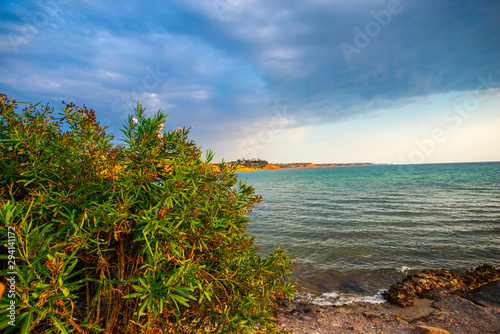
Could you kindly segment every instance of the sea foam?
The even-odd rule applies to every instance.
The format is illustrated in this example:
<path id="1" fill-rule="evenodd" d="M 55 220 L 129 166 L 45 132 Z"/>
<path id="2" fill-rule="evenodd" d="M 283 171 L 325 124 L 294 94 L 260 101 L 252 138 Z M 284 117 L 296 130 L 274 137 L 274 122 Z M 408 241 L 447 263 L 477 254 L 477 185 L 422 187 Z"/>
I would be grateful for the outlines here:
<path id="1" fill-rule="evenodd" d="M 324 293 L 318 296 L 311 294 L 299 294 L 294 297 L 295 301 L 308 303 L 320 306 L 339 306 L 346 305 L 354 303 L 365 303 L 378 304 L 386 302 L 382 295 L 382 293 L 387 289 L 381 289 L 374 295 L 363 296 L 358 294 L 342 293 L 332 292 Z"/>

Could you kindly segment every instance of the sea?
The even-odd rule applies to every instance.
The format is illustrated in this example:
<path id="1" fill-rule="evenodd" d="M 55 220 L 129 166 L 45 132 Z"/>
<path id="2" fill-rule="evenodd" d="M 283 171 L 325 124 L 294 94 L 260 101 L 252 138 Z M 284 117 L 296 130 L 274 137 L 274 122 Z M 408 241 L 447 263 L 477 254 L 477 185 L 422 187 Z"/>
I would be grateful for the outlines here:
<path id="1" fill-rule="evenodd" d="M 421 270 L 446 268 L 459 272 L 487 263 L 500 267 L 500 162 L 477 163 L 424 164 L 418 165 L 383 165 L 265 170 L 238 173 L 238 177 L 254 187 L 256 194 L 262 196 L 262 202 L 255 206 L 249 217 L 254 221 L 248 225 L 248 231 L 257 238 L 255 243 L 263 257 L 278 246 L 289 250 L 294 257 L 295 269 L 292 277 L 300 291 L 296 299 L 320 305 L 340 305 L 355 302 L 383 303 L 382 292 L 407 275 Z"/>

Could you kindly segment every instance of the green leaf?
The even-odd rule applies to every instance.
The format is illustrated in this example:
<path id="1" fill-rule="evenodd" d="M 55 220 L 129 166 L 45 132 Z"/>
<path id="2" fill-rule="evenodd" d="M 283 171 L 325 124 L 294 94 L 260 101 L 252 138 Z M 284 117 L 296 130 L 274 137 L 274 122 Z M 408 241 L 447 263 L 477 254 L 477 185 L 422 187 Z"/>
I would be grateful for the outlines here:
<path id="1" fill-rule="evenodd" d="M 145 301 L 143 301 L 138 311 L 139 316 L 142 315 L 144 311 L 147 306 L 147 302 Z"/>
<path id="2" fill-rule="evenodd" d="M 139 297 L 145 296 L 144 295 L 143 293 L 131 293 L 133 294 L 129 294 L 122 297 L 122 298 L 127 299 Z"/>
<path id="3" fill-rule="evenodd" d="M 186 302 L 189 300 L 183 297 L 178 295 L 173 294 L 169 296 L 175 303 L 179 303 L 183 305 L 184 306 L 189 307 L 189 304 Z"/>
<path id="4" fill-rule="evenodd" d="M 28 315 L 23 324 L 21 328 L 21 334 L 28 334 L 30 329 L 31 324 L 33 320 L 33 312 L 34 311 L 30 310 Z"/>
<path id="5" fill-rule="evenodd" d="M 54 324 L 59 330 L 60 332 L 64 334 L 68 334 L 68 332 L 61 321 L 57 318 L 53 316 L 51 318 Z"/>

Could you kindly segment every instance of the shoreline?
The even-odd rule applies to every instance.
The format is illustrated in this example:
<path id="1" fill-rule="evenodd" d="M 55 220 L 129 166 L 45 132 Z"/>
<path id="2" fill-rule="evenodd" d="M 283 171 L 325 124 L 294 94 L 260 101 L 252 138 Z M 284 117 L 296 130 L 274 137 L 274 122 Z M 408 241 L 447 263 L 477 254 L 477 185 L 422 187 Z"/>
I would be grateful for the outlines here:
<path id="1" fill-rule="evenodd" d="M 412 275 L 408 275 L 403 280 L 392 285 L 384 292 L 379 291 L 381 299 L 372 299 L 371 302 L 356 301 L 345 304 L 319 303 L 310 298 L 302 298 L 300 293 L 295 295 L 293 302 L 281 301 L 275 316 L 278 325 L 294 334 L 325 333 L 452 333 L 500 333 L 500 289 L 499 270 L 487 263 L 459 275 L 446 269 L 436 270 L 425 270 Z M 335 292 L 333 297 L 339 297 Z"/>
<path id="2" fill-rule="evenodd" d="M 248 162 L 243 164 L 237 165 L 236 172 L 260 171 L 263 170 L 288 169 L 317 168 L 325 168 L 354 167 L 373 166 L 376 164 L 370 163 L 326 163 L 322 164 L 304 163 L 269 163 L 266 161 L 257 162 L 259 163 Z M 234 162 L 229 162 L 230 165 L 239 164 L 239 162 Z"/>
<path id="3" fill-rule="evenodd" d="M 282 303 L 274 316 L 279 328 L 289 330 L 291 334 L 355 333 L 396 333 L 400 334 L 427 333 L 446 333 L 471 334 L 496 333 L 500 332 L 500 307 L 471 300 L 455 294 L 448 295 L 439 293 L 425 298 L 417 298 L 413 306 L 404 308 L 387 302 L 376 304 L 359 302 L 341 306 L 320 306 L 302 302 Z M 434 332 L 427 331 L 426 327 L 434 327 Z"/>
<path id="4" fill-rule="evenodd" d="M 275 170 L 280 170 L 297 169 L 301 169 L 322 168 L 336 168 L 357 167 L 365 167 L 374 166 L 371 164 L 353 164 L 351 165 L 347 165 L 325 166 L 321 166 L 317 165 L 313 166 L 291 167 L 280 167 L 274 168 L 276 167 L 262 168 L 249 168 L 243 167 L 236 170 L 237 173 L 244 172 L 258 171 Z M 277 165 L 273 165 L 271 166 L 275 166 Z"/>

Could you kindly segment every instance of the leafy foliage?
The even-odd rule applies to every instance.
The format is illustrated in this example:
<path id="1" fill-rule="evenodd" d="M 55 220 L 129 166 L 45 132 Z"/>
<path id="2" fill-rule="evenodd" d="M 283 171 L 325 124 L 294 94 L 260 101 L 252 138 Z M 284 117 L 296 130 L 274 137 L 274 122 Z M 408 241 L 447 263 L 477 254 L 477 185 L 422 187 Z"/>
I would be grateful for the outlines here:
<path id="1" fill-rule="evenodd" d="M 113 146 L 112 139 L 96 121 L 94 111 L 63 103 L 61 118 L 54 120 L 50 106 L 31 105 L 16 113 L 17 103 L 2 94 L 0 100 L 0 227 L 3 259 L 7 259 L 7 227 L 16 227 L 16 328 L 8 324 L 8 299 L 4 294 L 0 306 L 0 328 L 6 333 L 20 330 L 24 333 L 137 333 L 220 333 L 275 332 L 272 314 L 276 299 L 291 296 L 294 285 L 287 280 L 293 265 L 286 251 L 279 249 L 263 258 L 258 255 L 253 236 L 247 234 L 248 213 L 260 199 L 246 183 L 238 181 L 233 168 L 223 163 L 218 166 L 209 164 L 214 154 L 208 152 L 205 162 L 201 157 L 201 150 L 188 137 L 189 130 L 162 131 L 166 116 L 160 111 L 151 118 L 145 118 L 145 109 L 139 104 L 123 129 L 126 146 Z M 9 270 L 5 264 L 1 267 L 4 277 Z"/>

